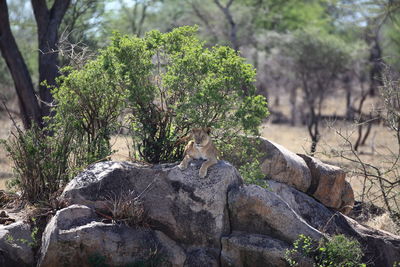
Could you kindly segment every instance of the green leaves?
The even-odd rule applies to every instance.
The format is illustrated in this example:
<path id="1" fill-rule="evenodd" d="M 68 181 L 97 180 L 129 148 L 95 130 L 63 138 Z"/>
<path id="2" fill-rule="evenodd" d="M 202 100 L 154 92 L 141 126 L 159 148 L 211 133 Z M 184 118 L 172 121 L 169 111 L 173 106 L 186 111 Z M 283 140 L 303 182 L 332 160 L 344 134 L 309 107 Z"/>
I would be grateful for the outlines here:
<path id="1" fill-rule="evenodd" d="M 363 252 L 358 241 L 350 239 L 343 235 L 337 235 L 333 236 L 328 239 L 321 239 L 319 243 L 313 240 L 309 237 L 301 234 L 298 239 L 293 242 L 293 249 L 286 251 L 285 258 L 290 266 L 298 266 L 299 258 L 305 257 L 313 259 L 315 266 L 322 267 L 365 267 L 366 265 L 360 262 L 363 256 Z"/>
<path id="2" fill-rule="evenodd" d="M 209 126 L 214 128 L 214 134 L 226 136 L 231 136 L 239 132 L 257 134 L 261 120 L 267 116 L 268 112 L 264 98 L 255 94 L 255 71 L 253 67 L 245 62 L 235 51 L 227 47 L 220 46 L 208 48 L 196 37 L 197 27 L 184 26 L 167 33 L 162 33 L 158 31 L 151 31 L 142 38 L 127 36 L 115 35 L 111 46 L 107 47 L 104 52 L 108 62 L 113 62 L 113 72 L 110 77 L 118 87 L 127 90 L 129 98 L 129 106 L 132 111 L 132 122 L 133 136 L 140 154 L 145 160 L 154 163 L 181 160 L 184 145 L 178 140 L 187 134 L 192 127 L 200 127 Z"/>

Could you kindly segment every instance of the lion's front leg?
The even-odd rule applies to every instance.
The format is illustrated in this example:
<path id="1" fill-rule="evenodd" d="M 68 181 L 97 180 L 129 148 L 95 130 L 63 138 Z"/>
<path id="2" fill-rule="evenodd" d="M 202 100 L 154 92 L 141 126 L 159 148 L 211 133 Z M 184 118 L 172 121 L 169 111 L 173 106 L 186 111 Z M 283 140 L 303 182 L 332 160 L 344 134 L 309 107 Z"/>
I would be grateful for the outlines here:
<path id="1" fill-rule="evenodd" d="M 207 173 L 209 167 L 217 163 L 218 161 L 215 159 L 210 159 L 206 161 L 202 164 L 202 165 L 199 171 L 199 176 L 202 178 L 206 177 Z"/>
<path id="2" fill-rule="evenodd" d="M 190 157 L 192 156 L 186 155 L 182 161 L 178 166 L 179 169 L 184 170 L 188 167 L 189 162 L 194 158 Z"/>

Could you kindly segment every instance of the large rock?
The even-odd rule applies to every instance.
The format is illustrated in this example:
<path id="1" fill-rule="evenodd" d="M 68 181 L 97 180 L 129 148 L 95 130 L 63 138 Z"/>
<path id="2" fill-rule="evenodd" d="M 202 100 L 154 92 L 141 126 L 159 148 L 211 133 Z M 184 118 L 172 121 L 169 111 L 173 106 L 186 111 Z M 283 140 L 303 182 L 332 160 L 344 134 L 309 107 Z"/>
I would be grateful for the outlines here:
<path id="1" fill-rule="evenodd" d="M 284 184 L 274 181 L 269 181 L 269 188 L 290 206 L 292 210 L 307 222 L 308 224 L 322 232 L 331 235 L 343 234 L 356 239 L 360 242 L 365 254 L 363 261 L 370 263 L 374 266 L 393 266 L 393 262 L 400 261 L 400 237 L 391 234 L 384 231 L 380 231 L 369 227 L 363 226 L 352 219 L 339 212 L 330 210 L 309 196 Z"/>
<path id="2" fill-rule="evenodd" d="M 341 196 L 341 204 L 339 209 L 338 210 L 344 214 L 347 215 L 351 212 L 353 208 L 355 203 L 354 192 L 349 182 L 345 181 L 345 183 Z"/>
<path id="3" fill-rule="evenodd" d="M 0 225 L 0 266 L 6 267 L 25 266 L 32 266 L 34 263 L 34 254 L 32 248 L 33 244 L 33 240 L 31 236 L 31 229 L 29 224 L 20 221 L 6 226 Z"/>
<path id="4" fill-rule="evenodd" d="M 205 248 L 192 248 L 187 251 L 187 255 L 184 267 L 218 267 L 219 265 L 219 253 L 216 253 L 216 251 L 212 249 L 212 250 Z"/>
<path id="5" fill-rule="evenodd" d="M 345 212 L 349 212 L 354 204 L 354 195 L 351 186 L 345 181 L 346 173 L 339 167 L 324 163 L 317 159 L 303 154 L 299 154 L 306 162 L 311 172 L 312 181 L 309 189 L 307 192 L 326 206 Z"/>
<path id="6" fill-rule="evenodd" d="M 245 266 L 260 267 L 265 266 L 284 267 L 289 266 L 285 259 L 285 251 L 291 247 L 281 240 L 275 239 L 268 236 L 256 234 L 249 234 L 241 232 L 233 232 L 230 236 L 222 238 L 222 243 L 221 262 L 222 266 L 229 266 L 240 267 Z"/>
<path id="7" fill-rule="evenodd" d="M 266 139 L 260 137 L 259 151 L 266 155 L 260 159 L 262 172 L 265 174 L 267 178 L 287 184 L 303 192 L 307 192 L 311 184 L 311 173 L 304 160 L 299 156 L 280 145 Z"/>
<path id="8" fill-rule="evenodd" d="M 38 265 L 42 267 L 63 266 L 93 266 L 94 263 L 112 266 L 125 266 L 131 264 L 144 264 L 160 266 L 183 266 L 186 257 L 183 249 L 159 231 L 155 231 L 148 229 L 135 229 L 124 225 L 108 224 L 97 221 L 99 219 L 93 210 L 85 206 L 73 205 L 57 212 L 48 224 L 42 238 L 41 256 Z"/>
<path id="9" fill-rule="evenodd" d="M 189 168 L 184 171 L 173 165 L 158 165 L 154 167 L 149 167 L 127 162 L 105 162 L 94 164 L 75 178 L 64 190 L 61 198 L 72 204 L 81 204 L 100 209 L 104 206 L 104 201 L 112 195 L 118 195 L 127 190 L 133 190 L 141 195 L 142 201 L 153 228 L 161 231 L 174 240 L 184 245 L 220 249 L 220 236 L 230 232 L 230 227 L 227 208 L 227 191 L 242 184 L 242 179 L 236 169 L 228 163 L 221 161 L 209 169 L 207 177 L 203 179 L 199 177 L 198 172 L 202 161 L 195 161 Z"/>
<path id="10" fill-rule="evenodd" d="M 288 242 L 290 244 L 297 239 L 300 234 L 304 234 L 318 240 L 324 235 L 311 226 L 290 208 L 286 202 L 275 193 L 255 185 L 244 186 L 238 189 L 231 190 L 228 195 L 232 230 L 265 235 Z"/>
<path id="11" fill-rule="evenodd" d="M 316 239 L 335 234 L 344 234 L 360 241 L 366 253 L 364 261 L 380 266 L 391 266 L 395 260 L 400 261 L 400 237 L 362 226 L 338 212 L 333 211 L 306 194 L 290 186 L 270 179 L 268 190 L 254 185 L 244 186 L 236 169 L 229 164 L 222 161 L 210 168 L 208 175 L 204 180 L 197 175 L 202 161 L 195 161 L 187 170 L 181 171 L 174 165 L 143 166 L 138 164 L 122 162 L 106 162 L 94 164 L 75 178 L 66 188 L 61 198 L 73 205 L 58 212 L 49 223 L 43 236 L 40 262 L 41 266 L 63 265 L 70 266 L 84 266 L 95 260 L 113 266 L 149 261 L 153 264 L 191 267 L 196 266 L 284 266 L 283 256 L 286 249 L 290 247 L 299 234 L 304 234 Z M 98 214 L 107 212 L 107 202 L 132 191 L 139 195 L 149 219 L 148 224 L 151 229 L 140 229 L 102 222 Z M 154 258 L 148 253 L 156 248 L 157 254 Z M 347 201 L 342 197 L 342 203 Z"/>

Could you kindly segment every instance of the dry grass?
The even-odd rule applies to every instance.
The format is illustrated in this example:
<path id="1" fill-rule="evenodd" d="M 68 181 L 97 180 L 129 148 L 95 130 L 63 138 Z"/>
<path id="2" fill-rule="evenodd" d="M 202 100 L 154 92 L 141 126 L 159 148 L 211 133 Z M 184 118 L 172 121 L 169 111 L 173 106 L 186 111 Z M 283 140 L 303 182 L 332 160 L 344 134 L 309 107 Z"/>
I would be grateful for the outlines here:
<path id="1" fill-rule="evenodd" d="M 144 208 L 143 204 L 140 198 L 142 194 L 137 194 L 133 191 L 126 191 L 116 195 L 110 195 L 106 202 L 106 207 L 107 211 L 111 216 L 112 221 L 116 223 L 123 223 L 130 226 L 135 227 L 148 227 L 147 217 Z"/>
<path id="2" fill-rule="evenodd" d="M 400 233 L 400 228 L 390 217 L 389 213 L 385 213 L 379 216 L 375 217 L 374 217 L 367 221 L 365 224 L 373 228 L 374 228 L 382 230 L 399 235 Z"/>

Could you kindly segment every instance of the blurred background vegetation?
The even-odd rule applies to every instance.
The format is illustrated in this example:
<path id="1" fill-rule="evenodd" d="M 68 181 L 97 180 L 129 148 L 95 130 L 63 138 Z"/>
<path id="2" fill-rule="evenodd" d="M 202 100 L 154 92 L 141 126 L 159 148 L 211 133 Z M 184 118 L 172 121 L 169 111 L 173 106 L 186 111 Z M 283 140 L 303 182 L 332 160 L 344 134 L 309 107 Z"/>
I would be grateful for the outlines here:
<path id="1" fill-rule="evenodd" d="M 359 200 L 372 202 L 389 210 L 394 217 L 399 216 L 400 154 L 400 91 L 399 87 L 400 57 L 400 1 L 396 0 L 133 0 L 78 0 L 64 1 L 70 4 L 63 7 L 60 1 L 31 0 L 1 0 L 0 36 L 5 34 L 5 21 L 9 19 L 11 30 L 27 68 L 36 95 L 46 96 L 46 88 L 42 87 L 43 55 L 56 54 L 56 68 L 80 64 L 77 54 L 88 57 L 98 54 L 99 49 L 110 44 L 113 31 L 143 37 L 147 31 L 156 29 L 162 32 L 171 32 L 174 28 L 186 25 L 198 25 L 198 36 L 208 48 L 217 45 L 226 45 L 232 48 L 257 69 L 256 86 L 257 93 L 267 98 L 270 116 L 266 118 L 261 129 L 261 135 L 299 153 L 307 152 L 348 170 L 348 176 Z M 21 115 L 21 99 L 6 62 L 5 52 L 16 48 L 2 45 L 0 61 L 0 87 L 1 97 L 13 116 Z M 54 42 L 47 51 L 43 51 L 47 41 L 40 33 L 46 23 L 56 23 L 51 20 L 62 7 L 66 14 L 61 15 Z M 112 156 L 117 159 L 129 159 L 124 137 L 112 136 L 113 148 L 120 151 Z M 10 163 L 2 147 L 0 154 L 0 179 L 5 180 L 12 177 Z M 1 123 L 0 138 L 7 138 L 11 123 L 3 104 L 0 109 Z M 43 5 L 49 16 L 48 21 L 41 24 L 37 17 Z M 42 110 L 41 116 L 49 114 Z M 3 13 L 6 6 L 9 13 Z"/>

